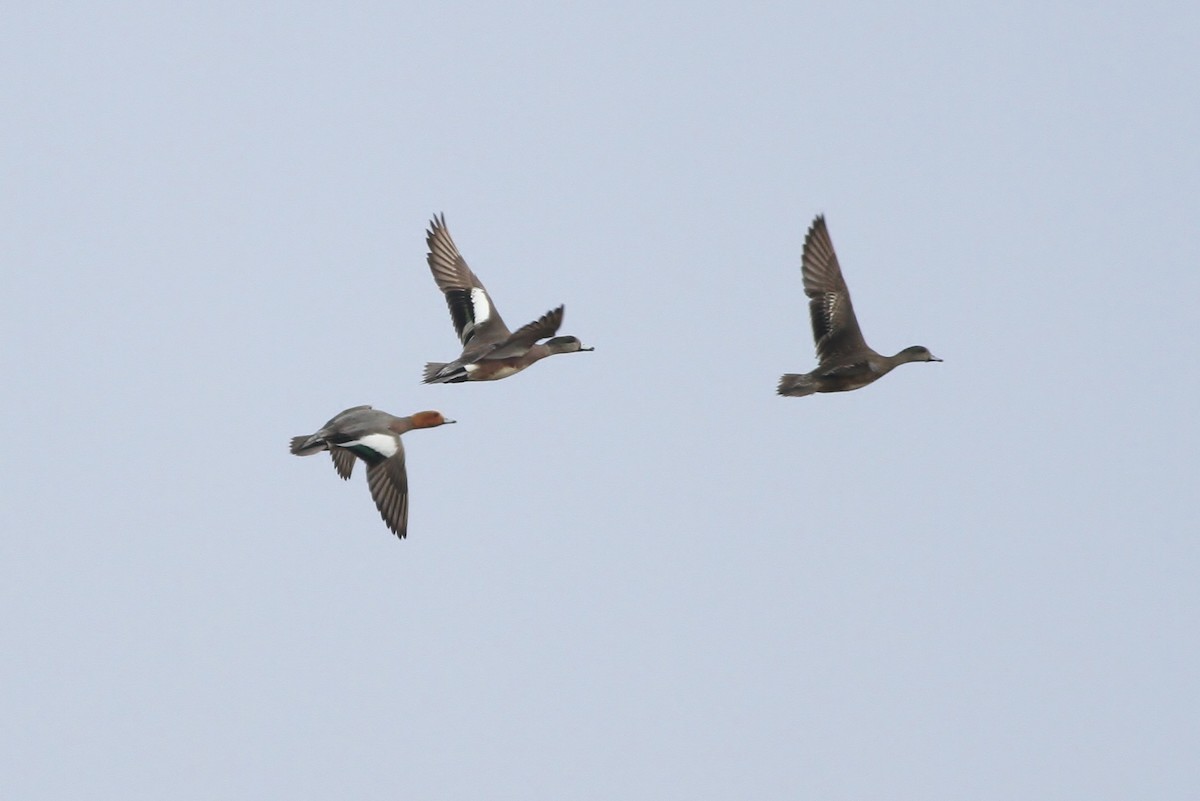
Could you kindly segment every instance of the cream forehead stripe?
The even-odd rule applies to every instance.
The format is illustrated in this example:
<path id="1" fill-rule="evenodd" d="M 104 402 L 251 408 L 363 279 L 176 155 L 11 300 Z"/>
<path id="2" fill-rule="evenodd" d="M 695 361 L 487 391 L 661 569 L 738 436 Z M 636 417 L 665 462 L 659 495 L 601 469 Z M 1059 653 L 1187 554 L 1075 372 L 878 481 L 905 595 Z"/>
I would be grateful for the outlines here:
<path id="1" fill-rule="evenodd" d="M 359 444 L 366 447 L 385 457 L 389 458 L 395 455 L 398 449 L 396 438 L 390 435 L 374 433 L 361 437 L 360 439 L 343 443 L 342 447 L 349 448 Z"/>

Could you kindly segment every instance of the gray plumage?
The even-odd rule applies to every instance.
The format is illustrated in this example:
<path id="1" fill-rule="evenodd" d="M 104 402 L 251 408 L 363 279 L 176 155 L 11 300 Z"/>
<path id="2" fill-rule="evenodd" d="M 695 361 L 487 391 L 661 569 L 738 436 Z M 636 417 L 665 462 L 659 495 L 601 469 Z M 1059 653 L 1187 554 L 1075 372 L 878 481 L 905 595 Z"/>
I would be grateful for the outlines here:
<path id="1" fill-rule="evenodd" d="M 398 417 L 365 405 L 350 408 L 338 414 L 312 435 L 292 437 L 290 444 L 290 452 L 301 457 L 329 450 L 336 472 L 344 479 L 350 478 L 355 460 L 362 460 L 367 466 L 367 483 L 374 502 L 387 527 L 400 538 L 406 537 L 408 510 L 408 485 L 404 450 L 400 435 L 416 428 L 428 428 L 454 422 L 433 411 L 420 412 L 408 417 Z"/>

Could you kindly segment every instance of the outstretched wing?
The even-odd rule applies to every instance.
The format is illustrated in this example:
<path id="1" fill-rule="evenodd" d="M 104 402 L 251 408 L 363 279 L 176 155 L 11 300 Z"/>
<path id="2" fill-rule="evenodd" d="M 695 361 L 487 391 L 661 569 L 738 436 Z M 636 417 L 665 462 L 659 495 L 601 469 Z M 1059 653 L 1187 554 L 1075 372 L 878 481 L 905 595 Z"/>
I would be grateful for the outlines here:
<path id="1" fill-rule="evenodd" d="M 486 289 L 461 256 L 447 229 L 443 214 L 433 218 L 427 231 L 428 263 L 436 284 L 444 294 L 455 329 L 464 348 L 470 345 L 479 346 L 502 341 L 509 336 L 509 330 L 496 310 Z"/>
<path id="2" fill-rule="evenodd" d="M 400 538 L 405 538 L 408 513 L 408 489 L 404 453 L 402 445 L 394 456 L 367 467 L 367 480 L 369 489 L 376 506 L 382 518 L 390 530 Z"/>
<path id="3" fill-rule="evenodd" d="M 506 341 L 497 345 L 495 349 L 487 353 L 483 358 L 488 359 L 501 359 L 524 355 L 538 340 L 554 336 L 561 325 L 564 312 L 563 305 L 542 315 L 538 320 L 527 324 L 511 334 Z"/>
<path id="4" fill-rule="evenodd" d="M 834 250 L 823 215 L 816 217 L 805 238 L 802 261 L 802 276 L 805 293 L 810 300 L 809 307 L 818 360 L 823 363 L 867 348 L 852 306 L 850 295 Z"/>

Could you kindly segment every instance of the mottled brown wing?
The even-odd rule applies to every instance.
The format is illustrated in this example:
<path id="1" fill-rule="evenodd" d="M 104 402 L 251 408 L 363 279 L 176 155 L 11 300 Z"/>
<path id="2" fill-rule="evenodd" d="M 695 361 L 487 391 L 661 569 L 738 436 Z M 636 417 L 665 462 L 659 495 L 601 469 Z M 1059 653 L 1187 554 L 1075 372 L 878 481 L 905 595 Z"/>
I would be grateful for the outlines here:
<path id="1" fill-rule="evenodd" d="M 852 306 L 850 294 L 837 259 L 823 216 L 818 216 L 810 228 L 805 239 L 802 261 L 802 276 L 805 293 L 810 298 L 809 307 L 818 360 L 823 363 L 867 348 Z"/>
<path id="2" fill-rule="evenodd" d="M 505 340 L 510 332 L 495 307 L 487 290 L 462 257 L 448 231 L 442 214 L 433 218 L 427 231 L 427 261 L 436 284 L 444 294 L 456 332 L 463 346 L 489 344 Z"/>

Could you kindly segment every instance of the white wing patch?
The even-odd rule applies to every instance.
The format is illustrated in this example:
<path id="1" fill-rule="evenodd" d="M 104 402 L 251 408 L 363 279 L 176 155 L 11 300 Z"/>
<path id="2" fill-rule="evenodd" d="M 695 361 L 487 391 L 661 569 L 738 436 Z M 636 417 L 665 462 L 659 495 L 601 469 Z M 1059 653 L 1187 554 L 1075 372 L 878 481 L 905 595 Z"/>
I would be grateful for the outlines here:
<path id="1" fill-rule="evenodd" d="M 487 293 L 482 289 L 478 287 L 471 288 L 470 296 L 472 307 L 473 322 L 477 326 L 483 324 L 490 318 L 492 309 Z"/>
<path id="2" fill-rule="evenodd" d="M 342 447 L 348 448 L 357 445 L 364 446 L 386 458 L 394 456 L 398 450 L 397 443 L 397 438 L 391 435 L 374 433 L 362 437 L 357 440 L 343 443 Z"/>

